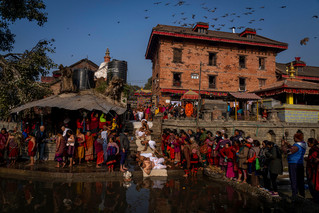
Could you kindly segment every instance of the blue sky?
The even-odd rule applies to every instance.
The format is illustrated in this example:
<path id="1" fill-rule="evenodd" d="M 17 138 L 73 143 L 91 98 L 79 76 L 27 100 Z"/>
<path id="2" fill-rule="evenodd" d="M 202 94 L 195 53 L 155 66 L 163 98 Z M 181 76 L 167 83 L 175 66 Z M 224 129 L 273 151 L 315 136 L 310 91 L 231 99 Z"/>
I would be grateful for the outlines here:
<path id="1" fill-rule="evenodd" d="M 14 52 L 20 52 L 33 46 L 41 39 L 55 39 L 56 54 L 51 55 L 55 63 L 67 66 L 87 57 L 98 65 L 102 62 L 106 48 L 110 48 L 111 58 L 128 61 L 128 83 L 143 85 L 151 75 L 151 61 L 144 58 L 148 40 L 152 29 L 158 24 L 174 25 L 178 26 L 184 23 L 191 24 L 201 21 L 208 22 L 218 28 L 225 24 L 221 31 L 232 31 L 228 28 L 244 26 L 258 29 L 257 34 L 276 40 L 288 43 L 289 49 L 277 55 L 277 62 L 288 62 L 298 55 L 309 65 L 319 66 L 319 19 L 312 16 L 319 15 L 319 0 L 309 0 L 305 1 L 295 0 L 187 0 L 180 6 L 174 6 L 180 1 L 176 0 L 80 0 L 44 0 L 47 6 L 48 22 L 42 27 L 37 26 L 36 23 L 30 22 L 24 20 L 16 22 L 11 28 L 16 35 L 16 40 Z M 299 41 L 307 36 L 310 40 L 306 46 L 300 46 Z M 214 13 L 207 10 L 217 8 Z M 212 18 L 218 18 L 217 22 Z M 242 32 L 238 28 L 236 32 Z M 244 15 L 248 12 L 253 13 Z"/>

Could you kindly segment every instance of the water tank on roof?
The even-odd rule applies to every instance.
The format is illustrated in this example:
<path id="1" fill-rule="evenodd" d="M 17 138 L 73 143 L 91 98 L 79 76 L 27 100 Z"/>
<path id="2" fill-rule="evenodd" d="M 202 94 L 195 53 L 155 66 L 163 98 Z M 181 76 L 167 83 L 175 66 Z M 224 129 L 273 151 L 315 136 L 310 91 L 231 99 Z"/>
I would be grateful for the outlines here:
<path id="1" fill-rule="evenodd" d="M 76 86 L 77 90 L 84 90 L 94 88 L 94 72 L 86 68 L 79 68 L 81 69 L 77 69 L 73 70 L 73 84 Z"/>
<path id="2" fill-rule="evenodd" d="M 108 63 L 107 78 L 107 79 L 108 84 L 112 79 L 115 75 L 116 76 L 124 80 L 125 84 L 127 80 L 127 62 L 125 61 L 116 60 L 112 60 L 112 61 Z"/>

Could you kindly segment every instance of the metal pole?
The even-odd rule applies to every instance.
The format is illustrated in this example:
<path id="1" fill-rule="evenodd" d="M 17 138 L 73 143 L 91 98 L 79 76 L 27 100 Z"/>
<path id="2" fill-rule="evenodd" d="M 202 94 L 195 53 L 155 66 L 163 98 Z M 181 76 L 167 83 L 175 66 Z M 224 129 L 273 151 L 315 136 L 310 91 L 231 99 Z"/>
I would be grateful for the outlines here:
<path id="1" fill-rule="evenodd" d="M 258 121 L 259 110 L 258 101 L 257 99 L 257 111 L 256 120 Z"/>
<path id="2" fill-rule="evenodd" d="M 237 122 L 237 100 L 235 98 L 235 119 Z"/>
<path id="3" fill-rule="evenodd" d="M 196 122 L 197 120 L 197 125 L 196 125 L 198 129 L 199 119 L 199 112 L 201 101 L 201 97 L 200 93 L 201 89 L 201 76 L 202 66 L 202 62 L 200 62 L 200 66 L 199 81 L 199 92 L 198 90 L 199 94 L 199 97 L 197 105 L 197 117 Z"/>

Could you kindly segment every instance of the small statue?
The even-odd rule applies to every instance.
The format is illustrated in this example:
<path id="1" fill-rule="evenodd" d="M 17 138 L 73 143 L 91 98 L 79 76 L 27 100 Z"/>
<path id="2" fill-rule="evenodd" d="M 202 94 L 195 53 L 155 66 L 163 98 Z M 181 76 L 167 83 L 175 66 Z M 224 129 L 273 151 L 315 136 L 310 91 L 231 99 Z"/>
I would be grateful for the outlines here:
<path id="1" fill-rule="evenodd" d="M 73 75 L 73 71 L 68 67 L 63 67 L 63 65 L 60 65 L 59 68 L 60 69 L 62 73 L 61 82 L 60 93 L 69 92 L 75 92 L 75 86 L 74 86 L 72 77 Z"/>
<path id="2" fill-rule="evenodd" d="M 120 77 L 114 76 L 110 82 L 108 88 L 106 90 L 106 95 L 111 97 L 114 100 L 120 101 L 122 90 L 123 92 L 124 83 L 123 79 L 118 78 Z"/>

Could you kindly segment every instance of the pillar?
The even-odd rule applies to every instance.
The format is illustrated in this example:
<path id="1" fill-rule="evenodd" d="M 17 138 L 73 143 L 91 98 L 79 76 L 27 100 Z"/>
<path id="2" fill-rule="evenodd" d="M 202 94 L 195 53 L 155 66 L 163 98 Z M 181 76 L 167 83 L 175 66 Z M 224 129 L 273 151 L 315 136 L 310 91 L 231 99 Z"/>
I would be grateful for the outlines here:
<path id="1" fill-rule="evenodd" d="M 294 102 L 293 93 L 287 93 L 286 96 L 286 103 L 289 104 L 294 104 Z"/>

